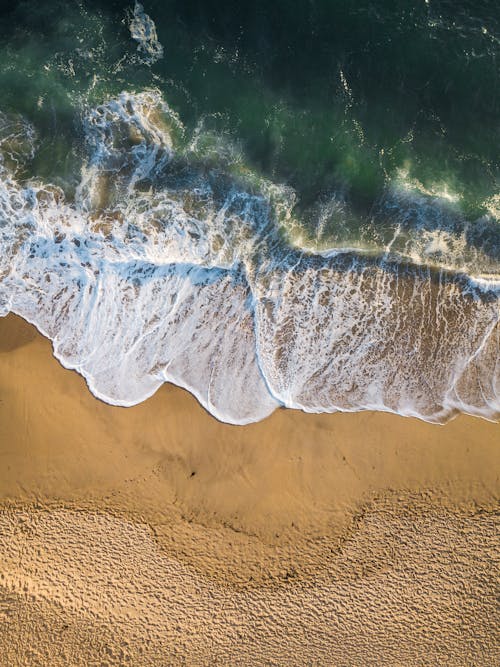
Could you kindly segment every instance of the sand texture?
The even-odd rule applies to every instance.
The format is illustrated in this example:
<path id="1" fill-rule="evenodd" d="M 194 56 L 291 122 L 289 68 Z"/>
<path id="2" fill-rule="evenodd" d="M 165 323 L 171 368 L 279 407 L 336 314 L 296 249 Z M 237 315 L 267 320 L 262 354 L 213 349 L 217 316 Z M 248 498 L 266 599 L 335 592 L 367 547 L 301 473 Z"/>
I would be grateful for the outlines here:
<path id="1" fill-rule="evenodd" d="M 461 416 L 443 427 L 381 413 L 316 415 L 280 410 L 261 423 L 244 427 L 225 426 L 206 413 L 188 393 L 167 385 L 144 404 L 127 409 L 108 406 L 92 397 L 80 376 L 63 368 L 51 355 L 50 343 L 17 317 L 0 318 L 0 665 L 75 666 L 259 665 L 395 666 L 497 666 L 500 654 L 499 567 L 500 553 L 499 508 L 500 430 L 498 424 Z"/>

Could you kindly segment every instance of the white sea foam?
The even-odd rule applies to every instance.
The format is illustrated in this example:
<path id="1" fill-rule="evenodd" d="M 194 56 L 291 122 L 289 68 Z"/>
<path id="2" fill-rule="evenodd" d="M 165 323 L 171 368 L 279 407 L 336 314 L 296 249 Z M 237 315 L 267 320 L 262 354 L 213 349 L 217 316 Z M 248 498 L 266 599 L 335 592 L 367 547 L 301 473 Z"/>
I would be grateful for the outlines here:
<path id="1" fill-rule="evenodd" d="M 158 39 L 155 23 L 144 10 L 143 5 L 136 1 L 134 8 L 133 14 L 130 20 L 129 29 L 132 37 L 138 44 L 138 50 L 146 63 L 152 64 L 163 57 L 163 47 Z"/>
<path id="2" fill-rule="evenodd" d="M 0 148 L 7 145 L 13 158 L 0 164 L 0 316 L 13 311 L 31 322 L 53 341 L 55 354 L 64 365 L 84 375 L 93 394 L 113 404 L 131 405 L 146 399 L 166 380 L 188 388 L 209 411 L 224 421 L 241 424 L 263 418 L 280 404 L 312 412 L 369 409 L 388 410 L 441 423 L 459 410 L 492 419 L 500 415 L 499 312 L 499 280 L 473 281 L 466 275 L 393 261 L 397 253 L 372 257 L 346 252 L 324 256 L 292 247 L 280 232 L 292 223 L 294 191 L 245 174 L 230 151 L 217 162 L 203 155 L 202 142 L 185 137 L 181 122 L 155 90 L 136 94 L 123 94 L 86 113 L 84 128 L 88 153 L 74 200 L 68 202 L 60 189 L 40 182 L 20 183 L 18 170 L 34 142 L 14 140 L 22 121 L 0 133 Z M 25 135 L 35 136 L 27 124 Z"/>

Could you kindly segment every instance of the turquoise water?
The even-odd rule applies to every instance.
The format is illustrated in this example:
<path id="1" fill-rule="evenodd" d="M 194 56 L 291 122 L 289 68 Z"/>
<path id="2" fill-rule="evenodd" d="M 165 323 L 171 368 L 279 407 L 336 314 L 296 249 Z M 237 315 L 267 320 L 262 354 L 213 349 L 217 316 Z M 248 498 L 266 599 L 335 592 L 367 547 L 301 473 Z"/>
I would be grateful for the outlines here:
<path id="1" fill-rule="evenodd" d="M 259 419 L 280 404 L 312 411 L 383 409 L 443 422 L 458 410 L 493 418 L 498 414 L 498 295 L 500 276 L 499 100 L 498 69 L 500 14 L 495 2 L 338 2 L 322 0 L 291 2 L 160 1 L 138 2 L 19 2 L 0 11 L 0 226 L 3 257 L 0 263 L 0 310 L 19 312 L 52 338 L 60 361 L 83 372 L 96 396 L 124 405 L 142 400 L 166 380 L 186 386 L 219 418 L 238 423 Z M 242 334 L 232 341 L 234 326 Z"/>

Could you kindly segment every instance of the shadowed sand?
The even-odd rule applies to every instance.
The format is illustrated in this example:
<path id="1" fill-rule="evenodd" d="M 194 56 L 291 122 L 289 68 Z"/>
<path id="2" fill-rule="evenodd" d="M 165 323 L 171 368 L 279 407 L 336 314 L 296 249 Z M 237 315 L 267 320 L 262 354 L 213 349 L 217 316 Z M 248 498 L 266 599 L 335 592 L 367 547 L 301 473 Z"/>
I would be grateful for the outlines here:
<path id="1" fill-rule="evenodd" d="M 280 409 L 265 421 L 241 428 L 216 422 L 186 391 L 166 385 L 144 404 L 126 409 L 109 406 L 93 398 L 80 375 L 63 369 L 51 354 L 50 343 L 17 316 L 0 319 L 0 657 L 0 665 L 336 665 L 496 665 L 499 643 L 499 615 L 495 600 L 498 557 L 499 425 L 461 415 L 444 427 L 381 413 L 311 415 Z"/>

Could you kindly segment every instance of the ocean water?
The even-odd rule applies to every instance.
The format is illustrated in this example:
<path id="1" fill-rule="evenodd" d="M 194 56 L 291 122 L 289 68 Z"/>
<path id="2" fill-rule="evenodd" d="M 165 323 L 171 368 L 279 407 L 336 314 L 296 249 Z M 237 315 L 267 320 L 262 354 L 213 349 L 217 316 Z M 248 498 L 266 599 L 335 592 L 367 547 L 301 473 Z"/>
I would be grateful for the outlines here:
<path id="1" fill-rule="evenodd" d="M 494 420 L 500 416 L 500 295 L 499 78 L 500 12 L 496 2 L 345 2 L 330 0 L 251 2 L 153 0 L 143 3 L 44 0 L 13 3 L 0 11 L 0 317 L 12 312 L 35 324 L 53 343 L 54 353 L 64 366 L 81 372 L 95 396 L 123 407 L 143 401 L 167 381 L 189 389 L 216 418 L 238 425 L 262 419 L 281 405 L 311 412 L 386 410 L 442 424 L 460 411 Z"/>

